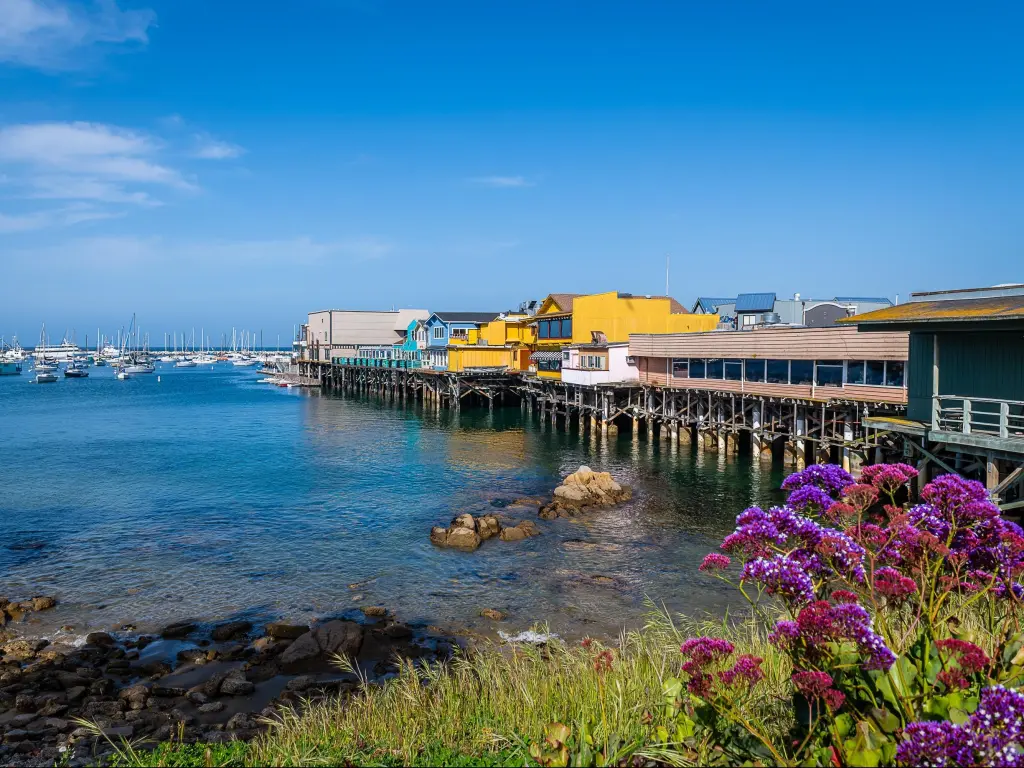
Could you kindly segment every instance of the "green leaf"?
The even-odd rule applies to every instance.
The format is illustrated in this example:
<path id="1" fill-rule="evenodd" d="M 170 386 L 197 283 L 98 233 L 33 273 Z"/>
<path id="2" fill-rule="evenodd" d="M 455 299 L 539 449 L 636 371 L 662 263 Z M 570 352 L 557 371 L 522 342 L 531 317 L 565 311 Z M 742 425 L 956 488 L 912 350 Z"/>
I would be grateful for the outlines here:
<path id="1" fill-rule="evenodd" d="M 835 723 L 840 737 L 845 739 L 854 729 L 854 722 L 851 715 L 848 713 L 839 714 L 835 719 Z"/>
<path id="2" fill-rule="evenodd" d="M 889 711 L 881 708 L 872 708 L 870 712 L 875 721 L 884 733 L 891 734 L 895 732 L 901 725 L 899 718 Z"/>

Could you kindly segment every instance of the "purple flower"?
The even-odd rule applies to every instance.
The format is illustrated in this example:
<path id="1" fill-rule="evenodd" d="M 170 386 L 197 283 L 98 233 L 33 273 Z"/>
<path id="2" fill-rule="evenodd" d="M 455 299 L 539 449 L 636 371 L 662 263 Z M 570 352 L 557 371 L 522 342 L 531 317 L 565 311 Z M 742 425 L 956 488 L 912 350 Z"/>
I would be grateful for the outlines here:
<path id="1" fill-rule="evenodd" d="M 837 495 L 846 487 L 855 483 L 853 477 L 839 466 L 830 464 L 820 465 L 816 464 L 808 467 L 804 470 L 789 476 L 782 484 L 782 490 L 792 491 L 802 487 L 815 486 L 833 495 Z"/>
<path id="2" fill-rule="evenodd" d="M 769 595 L 777 595 L 792 606 L 803 605 L 813 600 L 815 596 L 813 582 L 800 563 L 786 556 L 778 555 L 770 559 L 760 557 L 745 563 L 740 581 L 754 581 L 760 583 Z"/>
<path id="3" fill-rule="evenodd" d="M 751 687 L 765 676 L 761 668 L 763 659 L 749 654 L 742 654 L 731 668 L 719 673 L 719 678 L 726 686 L 731 686 L 738 681 L 744 682 Z"/>
<path id="4" fill-rule="evenodd" d="M 731 562 L 730 558 L 724 555 L 717 553 L 708 553 L 704 558 L 698 570 L 705 571 L 723 570 L 729 566 Z"/>
<path id="5" fill-rule="evenodd" d="M 916 582 L 912 579 L 903 575 L 895 569 L 887 566 L 876 570 L 874 576 L 874 587 L 877 592 L 894 601 L 899 602 L 918 592 Z"/>
<path id="6" fill-rule="evenodd" d="M 719 638 L 700 637 L 687 639 L 680 648 L 681 654 L 700 664 L 705 664 L 729 656 L 734 650 L 734 646 L 729 642 Z"/>
<path id="7" fill-rule="evenodd" d="M 794 650 L 801 646 L 812 661 L 826 660 L 829 653 L 828 644 L 845 640 L 856 644 L 861 654 L 866 657 L 862 666 L 866 669 L 887 670 L 896 660 L 895 654 L 886 646 L 883 638 L 872 630 L 869 613 L 859 605 L 851 603 L 832 605 L 826 601 L 816 601 L 802 609 L 795 622 L 779 622 L 770 639 L 784 650 Z"/>
<path id="8" fill-rule="evenodd" d="M 897 748 L 896 759 L 900 765 L 979 765 L 1024 766 L 1024 756 L 1019 748 L 1024 732 L 1024 694 L 998 686 L 982 688 L 979 704 L 974 713 L 961 726 L 948 721 L 910 723 L 904 730 L 904 739 Z"/>
<path id="9" fill-rule="evenodd" d="M 788 496 L 787 505 L 806 514 L 812 513 L 820 514 L 829 508 L 835 502 L 830 494 L 817 486 L 807 485 L 796 489 Z"/>
<path id="10" fill-rule="evenodd" d="M 891 495 L 911 480 L 917 477 L 918 473 L 916 469 L 905 464 L 899 463 L 897 464 L 878 464 L 864 468 L 861 475 L 862 481 L 869 483 L 874 487 Z"/>

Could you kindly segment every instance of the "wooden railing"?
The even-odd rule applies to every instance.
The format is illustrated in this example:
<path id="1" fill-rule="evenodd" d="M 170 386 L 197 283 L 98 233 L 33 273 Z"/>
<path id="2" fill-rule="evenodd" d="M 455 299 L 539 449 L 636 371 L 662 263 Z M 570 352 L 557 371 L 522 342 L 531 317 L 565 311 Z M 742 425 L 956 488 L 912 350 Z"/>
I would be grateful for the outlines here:
<path id="1" fill-rule="evenodd" d="M 1003 400 L 986 398 L 940 395 L 933 398 L 932 430 L 996 437 L 1007 439 L 1024 439 L 1024 401 Z"/>

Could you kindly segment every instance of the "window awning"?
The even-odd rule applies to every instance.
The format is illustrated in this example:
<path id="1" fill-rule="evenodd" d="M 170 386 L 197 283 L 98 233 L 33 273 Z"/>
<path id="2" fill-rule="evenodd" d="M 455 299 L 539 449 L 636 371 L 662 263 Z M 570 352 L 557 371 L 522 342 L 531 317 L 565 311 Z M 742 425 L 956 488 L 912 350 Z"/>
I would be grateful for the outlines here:
<path id="1" fill-rule="evenodd" d="M 531 354 L 530 359 L 532 361 L 560 361 L 562 358 L 562 353 L 559 351 L 538 351 Z"/>

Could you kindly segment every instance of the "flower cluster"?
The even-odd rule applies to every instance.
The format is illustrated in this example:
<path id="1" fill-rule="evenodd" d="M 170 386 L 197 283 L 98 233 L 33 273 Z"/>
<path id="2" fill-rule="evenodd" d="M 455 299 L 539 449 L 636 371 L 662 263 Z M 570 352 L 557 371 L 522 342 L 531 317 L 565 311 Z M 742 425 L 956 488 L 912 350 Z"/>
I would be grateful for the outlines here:
<path id="1" fill-rule="evenodd" d="M 1019 750 L 1024 736 L 1024 694 L 997 685 L 982 690 L 979 704 L 975 712 L 961 726 L 948 721 L 911 723 L 904 730 L 904 739 L 897 748 L 896 759 L 899 764 L 911 766 L 981 765 L 1024 766 L 1024 754 Z"/>
<path id="2" fill-rule="evenodd" d="M 730 558 L 724 555 L 717 553 L 709 553 L 703 560 L 699 568 L 700 571 L 708 571 L 723 570 L 729 566 L 731 562 Z"/>
<path id="3" fill-rule="evenodd" d="M 801 488 L 812 486 L 822 489 L 835 498 L 847 487 L 854 484 L 854 478 L 847 472 L 837 465 L 817 464 L 808 467 L 802 471 L 791 475 L 783 482 L 782 489 L 788 491 L 794 491 Z"/>
<path id="4" fill-rule="evenodd" d="M 865 609 L 856 603 L 842 603 L 834 605 L 821 599 L 812 603 L 800 611 L 795 621 L 784 620 L 777 623 L 775 630 L 770 637 L 771 641 L 786 651 L 803 655 L 810 661 L 819 662 L 827 659 L 830 653 L 829 643 L 851 641 L 865 659 L 862 666 L 866 669 L 886 670 L 894 663 L 896 658 L 881 636 L 873 631 L 869 614 Z"/>
<path id="5" fill-rule="evenodd" d="M 700 637 L 688 639 L 681 647 L 681 654 L 688 659 L 682 666 L 682 671 L 688 675 L 687 691 L 697 696 L 708 698 L 723 687 L 730 688 L 742 682 L 748 689 L 765 676 L 761 669 L 762 659 L 748 654 L 741 654 L 730 667 L 723 668 L 735 649 L 733 645 L 727 641 L 717 638 Z"/>
<path id="6" fill-rule="evenodd" d="M 943 654 L 944 668 L 937 676 L 938 680 L 951 690 L 967 688 L 970 684 L 966 676 L 980 673 L 991 665 L 991 660 L 982 648 L 970 642 L 954 638 L 936 641 L 936 646 Z M 955 661 L 955 666 L 951 663 Z"/>
<path id="7" fill-rule="evenodd" d="M 768 594 L 782 598 L 788 605 L 797 606 L 811 602 L 815 597 L 814 583 L 801 564 L 795 559 L 782 555 L 777 555 L 772 558 L 759 557 L 746 563 L 743 568 L 741 582 L 753 581 L 759 583 Z"/>
<path id="8" fill-rule="evenodd" d="M 876 570 L 874 574 L 874 590 L 894 602 L 901 602 L 918 592 L 917 583 L 911 578 L 904 576 L 894 568 L 886 566 Z"/>
<path id="9" fill-rule="evenodd" d="M 917 470 L 905 464 L 898 463 L 896 464 L 878 464 L 865 467 L 861 475 L 862 482 L 868 483 L 880 491 L 884 492 L 891 498 L 903 486 L 918 476 Z"/>
<path id="10" fill-rule="evenodd" d="M 833 678 L 825 672 L 817 671 L 801 671 L 793 674 L 791 678 L 795 689 L 809 699 L 824 701 L 830 710 L 834 712 L 840 708 L 845 699 L 845 694 L 831 687 L 833 683 Z"/>

